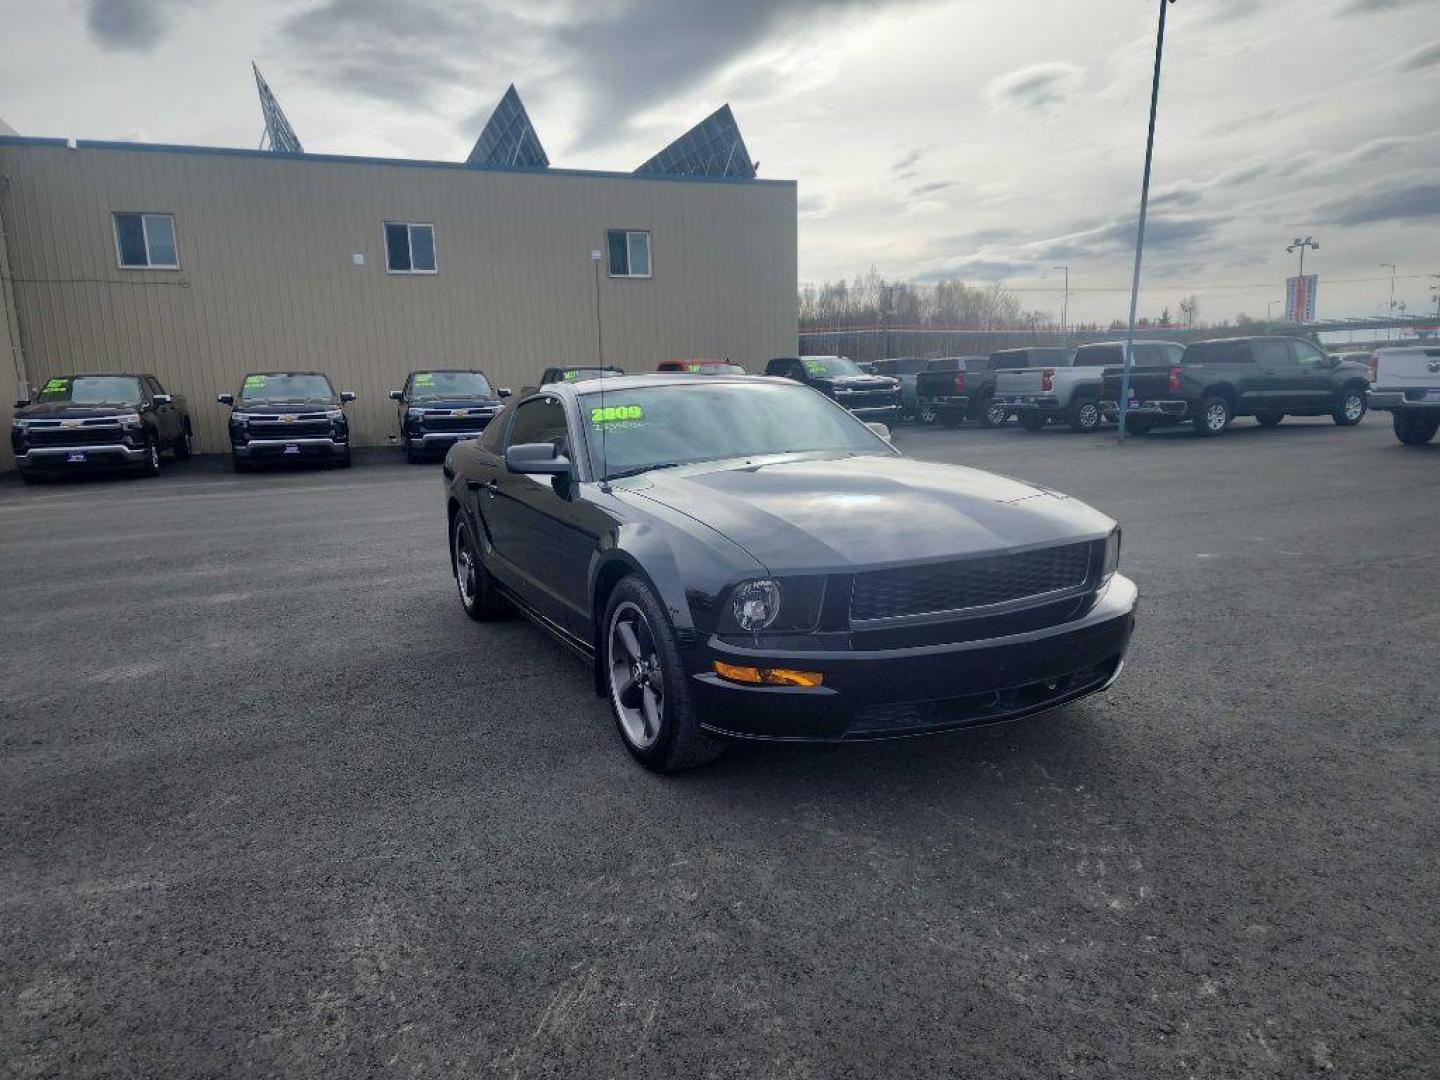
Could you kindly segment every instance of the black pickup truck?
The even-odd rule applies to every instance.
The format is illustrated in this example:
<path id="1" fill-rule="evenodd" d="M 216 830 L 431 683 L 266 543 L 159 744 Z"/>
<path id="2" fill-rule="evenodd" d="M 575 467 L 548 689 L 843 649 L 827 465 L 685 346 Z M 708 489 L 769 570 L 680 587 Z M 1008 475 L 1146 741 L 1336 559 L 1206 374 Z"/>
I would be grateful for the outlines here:
<path id="1" fill-rule="evenodd" d="M 262 463 L 320 461 L 344 468 L 351 464 L 348 421 L 342 404 L 356 399 L 353 391 L 336 392 L 326 374 L 310 371 L 278 371 L 246 374 L 238 394 L 221 393 L 216 400 L 232 408 L 228 426 L 235 471 L 242 472 Z"/>
<path id="2" fill-rule="evenodd" d="M 1142 433 L 1160 425 L 1192 421 L 1194 434 L 1211 438 L 1224 432 L 1236 415 L 1252 415 L 1263 427 L 1279 424 L 1285 415 L 1332 416 L 1337 426 L 1357 425 L 1367 410 L 1368 370 L 1363 364 L 1333 359 L 1308 340 L 1296 337 L 1262 336 L 1211 340 L 1187 345 L 1177 365 L 1132 368 L 1126 423 L 1130 430 Z M 1108 418 L 1118 418 L 1123 372 L 1108 369 L 1103 379 L 1101 409 Z"/>
<path id="3" fill-rule="evenodd" d="M 923 423 L 938 421 L 951 426 L 957 425 L 967 418 L 980 421 L 987 427 L 999 427 L 1009 419 L 1011 410 L 995 400 L 997 371 L 1034 367 L 1062 366 L 1068 363 L 1069 352 L 1063 348 L 1033 347 L 998 351 L 987 356 L 967 356 L 940 358 L 931 361 L 926 371 L 917 376 L 916 391 L 919 416 Z"/>
<path id="4" fill-rule="evenodd" d="M 185 397 L 166 392 L 153 374 L 74 374 L 49 378 L 34 399 L 17 400 L 10 438 L 19 472 L 27 484 L 64 470 L 119 468 L 154 475 L 160 471 L 161 452 L 170 449 L 179 460 L 192 456 L 193 434 Z"/>
<path id="5" fill-rule="evenodd" d="M 389 396 L 398 403 L 397 410 L 400 441 L 410 462 L 415 463 L 443 454 L 457 441 L 479 435 L 502 408 L 502 399 L 511 396 L 510 388 L 493 388 L 485 373 L 476 369 L 433 369 L 410 372 L 402 389 L 390 391 Z"/>
<path id="6" fill-rule="evenodd" d="M 900 380 L 884 376 L 868 375 L 850 358 L 838 356 L 775 357 L 768 362 L 765 371 L 766 376 L 788 378 L 807 385 L 831 398 L 862 420 L 894 424 L 898 422 L 901 412 Z"/>

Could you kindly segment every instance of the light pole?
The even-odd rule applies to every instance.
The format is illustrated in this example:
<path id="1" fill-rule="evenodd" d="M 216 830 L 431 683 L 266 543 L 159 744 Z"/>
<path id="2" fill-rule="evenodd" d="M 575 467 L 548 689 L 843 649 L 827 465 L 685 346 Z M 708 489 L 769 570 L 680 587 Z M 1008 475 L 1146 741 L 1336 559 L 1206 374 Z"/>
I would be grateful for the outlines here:
<path id="1" fill-rule="evenodd" d="M 597 367 L 604 368 L 600 281 L 600 269 L 603 257 L 602 251 L 594 248 L 590 253 L 594 271 L 596 328 L 597 332 Z"/>
<path id="2" fill-rule="evenodd" d="M 1440 318 L 1440 284 L 1432 286 L 1432 293 L 1436 302 L 1436 312 L 1437 318 Z M 1433 273 L 1428 276 L 1440 282 L 1440 274 Z"/>
<path id="3" fill-rule="evenodd" d="M 1320 245 L 1309 236 L 1302 238 L 1296 237 L 1286 249 L 1287 253 L 1299 251 L 1299 266 L 1295 292 L 1296 304 L 1296 317 L 1293 321 L 1298 324 L 1305 322 L 1305 305 L 1300 305 L 1301 291 L 1304 287 L 1304 266 L 1305 252 L 1307 248 L 1318 250 Z"/>
<path id="4" fill-rule="evenodd" d="M 1390 281 L 1390 292 L 1388 312 L 1389 316 L 1393 319 L 1395 312 L 1396 303 L 1395 298 L 1395 284 L 1397 268 L 1396 264 L 1389 264 L 1383 263 L 1378 265 L 1382 268 L 1388 268 L 1391 270 Z M 1386 340 L 1392 340 L 1393 332 L 1393 328 L 1387 328 Z"/>
<path id="5" fill-rule="evenodd" d="M 1279 300 L 1272 300 L 1267 303 L 1267 329 L 1273 321 L 1273 305 L 1283 302 Z"/>
<path id="6" fill-rule="evenodd" d="M 1069 294 L 1068 275 L 1068 265 L 1059 265 L 1051 268 L 1063 270 L 1064 274 L 1064 282 L 1062 298 L 1061 329 L 1062 347 L 1068 346 L 1068 298 Z"/>
<path id="7" fill-rule="evenodd" d="M 1138 225 L 1127 334 L 1125 346 L 1121 393 L 1119 403 L 1118 445 L 1124 445 L 1126 433 L 1126 420 L 1133 367 L 1133 349 L 1145 227 L 1148 204 L 1148 190 L 1150 180 L 1167 7 L 1175 0 L 1159 0 L 1159 15 L 1152 81 L 1152 88 Z"/>

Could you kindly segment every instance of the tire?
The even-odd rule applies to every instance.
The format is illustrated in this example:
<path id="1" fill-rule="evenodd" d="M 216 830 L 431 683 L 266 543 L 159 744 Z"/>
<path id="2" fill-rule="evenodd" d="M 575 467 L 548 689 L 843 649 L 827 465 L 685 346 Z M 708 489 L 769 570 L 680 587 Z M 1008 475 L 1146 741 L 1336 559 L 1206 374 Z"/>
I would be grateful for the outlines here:
<path id="1" fill-rule="evenodd" d="M 1202 437 L 1215 437 L 1224 433 L 1233 419 L 1233 410 L 1228 400 L 1218 395 L 1206 395 L 1200 402 L 1196 417 L 1193 421 L 1193 430 L 1196 435 Z"/>
<path id="2" fill-rule="evenodd" d="M 673 772 L 713 762 L 724 750 L 726 744 L 702 731 L 689 696 L 688 683 L 665 611 L 648 586 L 633 574 L 620 580 L 611 593 L 601 627 L 602 669 L 605 689 L 622 743 L 639 764 L 656 772 Z"/>
<path id="3" fill-rule="evenodd" d="M 990 428 L 997 428 L 1003 425 L 1011 416 L 1010 411 L 1003 406 L 995 403 L 992 395 L 987 395 L 981 402 L 978 412 L 978 416 L 983 425 Z"/>
<path id="4" fill-rule="evenodd" d="M 1428 444 L 1440 429 L 1440 416 L 1428 416 L 1407 411 L 1396 410 L 1392 415 L 1394 432 L 1398 440 L 1405 445 L 1418 446 Z"/>
<path id="5" fill-rule="evenodd" d="M 499 591 L 492 577 L 484 567 L 469 525 L 462 510 L 456 514 L 452 527 L 452 570 L 463 609 L 470 618 L 477 621 L 493 621 L 507 616 L 513 611 L 508 601 Z"/>
<path id="6" fill-rule="evenodd" d="M 184 428 L 180 437 L 176 442 L 173 448 L 174 457 L 178 460 L 187 460 L 193 456 L 193 434 L 188 424 Z"/>
<path id="7" fill-rule="evenodd" d="M 414 449 L 411 443 L 407 440 L 404 444 L 404 449 L 407 462 L 411 464 L 418 464 L 423 463 L 426 459 L 424 454 Z"/>
<path id="8" fill-rule="evenodd" d="M 1366 391 L 1356 388 L 1341 389 L 1332 417 L 1337 426 L 1356 426 L 1364 417 L 1368 407 Z"/>
<path id="9" fill-rule="evenodd" d="M 1018 414 L 1018 422 L 1026 432 L 1037 433 L 1045 427 L 1047 422 L 1047 417 L 1037 410 L 1029 410 Z"/>
<path id="10" fill-rule="evenodd" d="M 146 445 L 146 458 L 139 468 L 140 475 L 147 477 L 154 477 L 159 475 L 161 469 L 160 458 L 160 443 L 153 438 Z"/>
<path id="11" fill-rule="evenodd" d="M 935 408 L 931 406 L 924 406 L 917 409 L 914 415 L 917 424 L 925 426 L 933 426 L 939 421 L 939 414 Z"/>
<path id="12" fill-rule="evenodd" d="M 334 468 L 347 469 L 351 467 L 352 463 L 351 451 L 347 448 L 344 453 L 334 464 Z"/>
<path id="13" fill-rule="evenodd" d="M 1262 411 L 1257 411 L 1254 416 L 1259 425 L 1263 427 L 1274 427 L 1279 425 L 1286 415 L 1282 412 L 1269 410 Z"/>
<path id="14" fill-rule="evenodd" d="M 1074 432 L 1092 432 L 1099 429 L 1102 419 L 1098 402 L 1092 398 L 1084 398 L 1071 405 L 1068 417 L 1069 425 Z"/>
<path id="15" fill-rule="evenodd" d="M 1127 416 L 1126 423 L 1126 430 L 1128 434 L 1139 435 L 1145 435 L 1150 433 L 1154 429 L 1155 425 L 1151 419 L 1145 418 L 1131 417 Z"/>

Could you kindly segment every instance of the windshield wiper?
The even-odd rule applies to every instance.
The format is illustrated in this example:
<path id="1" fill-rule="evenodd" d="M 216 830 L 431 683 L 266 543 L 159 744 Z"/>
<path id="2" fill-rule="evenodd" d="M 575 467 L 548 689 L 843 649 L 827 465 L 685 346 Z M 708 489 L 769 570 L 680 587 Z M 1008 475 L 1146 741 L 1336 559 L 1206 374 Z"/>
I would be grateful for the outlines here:
<path id="1" fill-rule="evenodd" d="M 608 474 L 605 479 L 610 480 L 630 477 L 651 471 L 679 467 L 692 462 L 666 462 L 635 467 Z"/>

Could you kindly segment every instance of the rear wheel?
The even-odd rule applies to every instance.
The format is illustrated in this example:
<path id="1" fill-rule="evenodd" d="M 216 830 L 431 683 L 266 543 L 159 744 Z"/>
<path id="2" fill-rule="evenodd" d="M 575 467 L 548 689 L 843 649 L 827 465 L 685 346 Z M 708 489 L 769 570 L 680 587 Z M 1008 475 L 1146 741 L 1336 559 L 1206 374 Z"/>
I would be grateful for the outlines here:
<path id="1" fill-rule="evenodd" d="M 1203 437 L 1214 437 L 1224 433 L 1233 418 L 1233 411 L 1228 400 L 1217 395 L 1209 395 L 1201 400 L 1197 416 L 1194 420 L 1194 433 Z"/>
<path id="2" fill-rule="evenodd" d="M 1393 414 L 1393 429 L 1398 440 L 1407 445 L 1424 445 L 1430 442 L 1440 430 L 1440 416 L 1430 416 L 1413 412 L 1396 410 Z"/>
<path id="3" fill-rule="evenodd" d="M 1079 432 L 1091 432 L 1098 428 L 1102 419 L 1098 403 L 1093 399 L 1081 399 L 1073 404 L 1069 412 L 1069 423 L 1072 430 Z"/>
<path id="4" fill-rule="evenodd" d="M 919 408 L 915 415 L 917 422 L 922 425 L 934 425 L 939 419 L 939 415 L 936 409 L 932 406 L 927 405 Z"/>
<path id="5" fill-rule="evenodd" d="M 1021 427 L 1028 432 L 1037 433 L 1046 425 L 1047 419 L 1045 415 L 1037 410 L 1029 410 L 1018 414 L 1018 421 Z"/>
<path id="6" fill-rule="evenodd" d="M 462 606 L 469 617 L 478 621 L 494 620 L 507 615 L 511 610 L 508 602 L 499 592 L 492 577 L 480 561 L 479 551 L 470 528 L 462 512 L 457 512 L 453 527 L 453 570 Z"/>
<path id="7" fill-rule="evenodd" d="M 1362 420 L 1367 410 L 1367 401 L 1365 391 L 1355 388 L 1350 388 L 1341 391 L 1332 415 L 1335 423 L 1340 426 L 1354 426 Z"/>
<path id="8" fill-rule="evenodd" d="M 187 424 L 173 447 L 174 456 L 178 460 L 183 460 L 191 458 L 193 454 L 193 433 Z"/>
<path id="9" fill-rule="evenodd" d="M 647 585 L 634 575 L 621 580 L 610 595 L 604 622 L 603 661 L 606 684 L 616 724 L 628 752 L 647 769 L 668 772 L 694 767 L 715 759 L 725 750 L 725 744 L 702 731 L 689 696 L 686 677 L 665 612 Z"/>

